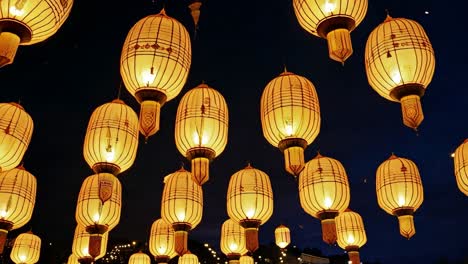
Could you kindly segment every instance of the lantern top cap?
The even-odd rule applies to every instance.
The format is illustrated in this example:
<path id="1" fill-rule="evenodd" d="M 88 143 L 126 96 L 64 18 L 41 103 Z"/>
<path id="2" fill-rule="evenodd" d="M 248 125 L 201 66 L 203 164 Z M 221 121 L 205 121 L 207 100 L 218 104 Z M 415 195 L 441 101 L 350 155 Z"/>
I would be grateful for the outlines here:
<path id="1" fill-rule="evenodd" d="M 162 8 L 160 12 L 159 11 L 158 15 L 167 16 L 165 9 L 166 8 Z"/>
<path id="2" fill-rule="evenodd" d="M 388 22 L 394 19 L 390 16 L 389 11 L 388 9 L 384 10 L 386 11 L 386 20 L 385 18 L 384 22 Z"/>
<path id="3" fill-rule="evenodd" d="M 390 160 L 396 159 L 399 157 L 397 156 L 392 152 L 391 156 L 387 159 Z"/>
<path id="4" fill-rule="evenodd" d="M 463 143 L 468 143 L 468 138 L 466 139 L 465 139 Z"/>
<path id="5" fill-rule="evenodd" d="M 117 98 L 117 99 L 112 100 L 112 104 L 113 103 L 125 104 L 123 100 Z"/>
<path id="6" fill-rule="evenodd" d="M 321 155 L 319 151 L 317 151 L 317 155 L 313 158 L 316 159 L 322 158 L 325 157 Z"/>
<path id="7" fill-rule="evenodd" d="M 21 163 L 15 168 L 21 170 L 25 170 L 24 165 L 25 164 Z"/>
<path id="8" fill-rule="evenodd" d="M 183 164 L 182 164 L 180 169 L 175 172 L 187 172 L 187 170 L 185 169 Z"/>
<path id="9" fill-rule="evenodd" d="M 251 164 L 252 163 L 248 162 L 246 167 L 243 169 L 254 169 L 251 165 Z"/>
<path id="10" fill-rule="evenodd" d="M 278 226 L 276 227 L 279 228 L 285 228 L 286 227 L 287 228 L 285 225 L 281 224 Z"/>
<path id="11" fill-rule="evenodd" d="M 201 84 L 200 84 L 194 88 L 212 88 L 206 84 L 205 81 L 202 81 Z"/>
<path id="12" fill-rule="evenodd" d="M 21 110 L 25 110 L 24 109 L 19 103 L 13 102 L 8 103 L 10 104 L 21 109 Z"/>
<path id="13" fill-rule="evenodd" d="M 353 211 L 352 210 L 348 208 L 343 211 L 345 212 L 355 212 Z"/>

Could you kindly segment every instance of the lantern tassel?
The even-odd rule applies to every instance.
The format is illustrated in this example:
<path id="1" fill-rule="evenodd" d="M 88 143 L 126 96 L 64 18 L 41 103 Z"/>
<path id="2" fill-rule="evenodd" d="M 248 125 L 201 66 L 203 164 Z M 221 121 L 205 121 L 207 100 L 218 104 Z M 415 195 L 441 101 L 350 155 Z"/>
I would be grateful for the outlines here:
<path id="1" fill-rule="evenodd" d="M 248 251 L 253 253 L 254 252 L 259 248 L 258 235 L 258 228 L 247 228 L 245 229 L 246 241 L 246 247 Z"/>
<path id="2" fill-rule="evenodd" d="M 398 216 L 400 234 L 406 238 L 409 239 L 416 233 L 415 228 L 414 222 L 413 215 L 401 215 L 403 216 Z"/>
<path id="3" fill-rule="evenodd" d="M 0 35 L 0 67 L 7 65 L 12 63 L 16 54 L 20 41 L 20 37 L 15 34 L 8 32 L 1 32 Z"/>
<path id="4" fill-rule="evenodd" d="M 345 60 L 346 60 L 352 55 L 353 51 L 350 33 L 348 29 L 340 28 L 335 30 L 331 31 L 327 34 L 327 40 L 329 53 L 329 57 L 333 60 L 340 62 L 344 65 Z"/>
<path id="5" fill-rule="evenodd" d="M 416 95 L 407 95 L 409 96 L 405 96 L 400 99 L 402 111 L 403 123 L 407 126 L 417 131 L 417 127 L 420 125 L 424 118 L 422 107 L 420 100 L 420 96 Z"/>
<path id="6" fill-rule="evenodd" d="M 142 101 L 140 109 L 139 121 L 139 125 L 140 131 L 145 138 L 145 143 L 149 137 L 153 135 L 159 130 L 160 120 L 160 113 L 161 103 L 154 101 Z"/>
<path id="7" fill-rule="evenodd" d="M 90 256 L 94 259 L 98 256 L 100 255 L 101 250 L 102 234 L 91 234 L 89 240 L 88 252 Z"/>
<path id="8" fill-rule="evenodd" d="M 175 243 L 175 250 L 178 254 L 179 256 L 183 256 L 188 250 L 188 232 L 186 231 L 175 231 L 174 235 Z"/>
<path id="9" fill-rule="evenodd" d="M 358 251 L 349 251 L 348 254 L 350 260 L 352 264 L 358 264 L 362 263 L 360 261 L 360 256 Z"/>
<path id="10" fill-rule="evenodd" d="M 210 160 L 207 158 L 203 157 L 199 157 L 191 160 L 191 166 L 192 164 L 191 170 L 192 176 L 194 180 L 197 184 L 201 186 L 202 185 L 209 180 L 209 166 Z"/>
<path id="11" fill-rule="evenodd" d="M 337 239 L 336 227 L 335 220 L 333 219 L 325 219 L 321 221 L 322 231 L 322 235 L 323 241 L 330 245 L 332 245 L 336 243 Z"/>
<path id="12" fill-rule="evenodd" d="M 285 166 L 286 171 L 296 177 L 297 177 L 304 168 L 305 164 L 304 155 L 304 150 L 302 147 L 298 146 L 293 146 L 284 150 L 284 154 Z"/>

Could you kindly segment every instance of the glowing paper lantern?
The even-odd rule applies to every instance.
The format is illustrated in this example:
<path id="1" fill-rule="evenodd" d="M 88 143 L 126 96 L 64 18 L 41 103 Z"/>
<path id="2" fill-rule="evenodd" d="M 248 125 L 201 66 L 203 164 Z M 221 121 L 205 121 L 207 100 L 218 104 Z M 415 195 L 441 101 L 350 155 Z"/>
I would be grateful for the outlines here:
<path id="1" fill-rule="evenodd" d="M 335 218 L 339 213 L 344 211 L 348 207 L 350 200 L 350 192 L 348 180 L 346 172 L 342 164 L 337 160 L 318 154 L 315 158 L 306 163 L 305 168 L 301 173 L 299 177 L 299 197 L 302 208 L 310 215 L 321 220 L 322 228 L 322 236 L 324 241 L 329 244 L 336 243 L 336 237 Z"/>
<path id="2" fill-rule="evenodd" d="M 157 263 L 168 263 L 171 258 L 177 255 L 175 251 L 175 246 L 174 231 L 171 224 L 168 223 L 161 218 L 153 222 L 150 235 L 149 242 L 149 249 L 152 255 L 154 256 Z"/>
<path id="3" fill-rule="evenodd" d="M 230 264 L 239 262 L 239 258 L 244 254 L 247 253 L 246 244 L 245 231 L 243 227 L 239 225 L 239 223 L 231 219 L 228 219 L 222 224 L 221 231 L 220 247 L 222 252 L 226 255 L 228 259 Z"/>
<path id="4" fill-rule="evenodd" d="M 468 196 L 468 139 L 466 139 L 456 150 L 454 156 L 454 167 L 456 179 L 458 187 L 464 194 Z"/>
<path id="5" fill-rule="evenodd" d="M 100 173 L 89 176 L 85 179 L 81 187 L 78 198 L 75 217 L 78 224 L 83 226 L 90 235 L 89 254 L 94 258 L 101 254 L 101 242 L 103 235 L 107 232 L 112 230 L 120 222 L 121 204 L 121 184 L 118 178 L 108 173 Z"/>
<path id="6" fill-rule="evenodd" d="M 69 258 L 68 259 L 67 264 L 80 264 L 77 257 L 74 254 L 70 254 Z"/>
<path id="7" fill-rule="evenodd" d="M 31 232 L 21 234 L 15 239 L 10 256 L 12 261 L 17 264 L 33 264 L 39 261 L 41 245 L 41 239 L 37 236 Z"/>
<path id="8" fill-rule="evenodd" d="M 29 114 L 24 109 L 22 106 L 16 103 L 0 103 L 0 172 L 12 169 L 18 166 L 21 162 L 31 140 L 33 129 L 33 121 Z"/>
<path id="9" fill-rule="evenodd" d="M 191 46 L 190 37 L 184 26 L 174 18 L 167 16 L 164 9 L 159 14 L 147 16 L 140 20 L 132 27 L 128 33 L 122 50 L 120 62 L 120 72 L 124 83 L 127 89 L 137 100 L 141 104 L 139 120 L 140 124 L 140 132 L 147 138 L 159 131 L 160 109 L 164 103 L 174 98 L 179 94 L 185 83 L 187 78 L 191 63 Z"/>
<path id="10" fill-rule="evenodd" d="M 268 83 L 263 92 L 261 99 L 261 119 L 263 134 L 269 143 L 278 148 L 284 153 L 285 169 L 296 177 L 304 167 L 304 149 L 313 142 L 319 133 L 321 120 L 319 103 L 317 94 L 314 85 L 306 78 L 286 71 Z"/>
<path id="11" fill-rule="evenodd" d="M 31 45 L 46 40 L 57 32 L 69 15 L 73 4 L 73 0 L 50 0 L 46 1 L 36 0 L 18 0 L 14 1 L 3 1 L 0 5 L 0 67 L 7 65 L 12 63 L 19 45 Z"/>
<path id="12" fill-rule="evenodd" d="M 128 264 L 151 264 L 151 260 L 149 256 L 147 254 L 143 253 L 140 250 L 140 252 L 132 254 L 130 257 Z"/>
<path id="13" fill-rule="evenodd" d="M 239 261 L 240 263 L 241 264 L 254 264 L 254 259 L 252 257 L 248 256 L 242 256 Z"/>
<path id="14" fill-rule="evenodd" d="M 34 208 L 36 196 L 37 182 L 35 177 L 21 166 L 20 167 L 5 171 L 0 173 L 0 254 L 3 253 L 4 246 L 8 232 L 20 228 L 30 221 Z"/>
<path id="15" fill-rule="evenodd" d="M 336 221 L 337 239 L 338 245 L 343 249 L 347 251 L 352 264 L 360 264 L 359 250 L 367 241 L 364 225 L 363 221 L 360 215 L 350 210 L 346 210 L 338 215 L 335 220 Z"/>
<path id="16" fill-rule="evenodd" d="M 363 20 L 367 12 L 368 4 L 368 0 L 293 0 L 293 5 L 296 17 L 301 27 L 309 33 L 322 38 L 327 39 L 330 59 L 343 63 L 353 52 L 350 34 Z"/>
<path id="17" fill-rule="evenodd" d="M 378 168 L 376 174 L 376 188 L 378 204 L 383 210 L 390 214 L 398 217 L 400 230 L 400 234 L 409 239 L 416 233 L 413 218 L 413 214 L 421 205 L 424 199 L 422 181 L 416 164 L 412 161 L 404 158 L 398 157 L 392 154 L 390 158 L 382 163 Z"/>
<path id="18" fill-rule="evenodd" d="M 187 253 L 180 257 L 179 256 L 178 263 L 179 264 L 199 264 L 198 257 L 196 255 L 192 254 L 188 251 Z"/>
<path id="19" fill-rule="evenodd" d="M 175 128 L 175 139 L 176 145 L 180 153 L 185 156 L 191 161 L 192 166 L 191 170 L 194 181 L 201 185 L 209 179 L 209 162 L 224 151 L 227 143 L 228 133 L 228 112 L 227 105 L 224 98 L 219 92 L 205 84 L 201 84 L 186 93 L 182 98 L 179 104 L 176 117 Z"/>
<path id="20" fill-rule="evenodd" d="M 188 231 L 195 228 L 201 221 L 203 210 L 203 197 L 202 188 L 195 182 L 192 179 L 191 173 L 182 168 L 181 169 L 169 175 L 164 186 L 162 197 L 161 210 L 161 217 L 167 222 L 171 224 L 175 232 L 175 251 L 181 256 L 185 254 L 188 250 L 187 244 L 188 240 Z"/>
<path id="21" fill-rule="evenodd" d="M 270 218 L 273 212 L 273 194 L 269 177 L 265 172 L 254 168 L 249 164 L 246 168 L 235 173 L 231 176 L 227 193 L 227 211 L 230 218 L 238 222 L 245 229 L 246 237 L 246 247 L 250 252 L 254 252 L 258 247 L 258 228 Z"/>
<path id="22" fill-rule="evenodd" d="M 122 100 L 117 99 L 100 106 L 94 110 L 90 118 L 87 129 L 85 138 L 83 151 L 85 160 L 95 173 L 106 172 L 116 175 L 126 170 L 132 166 L 136 157 L 138 142 L 138 117 L 131 107 L 127 106 Z"/>
<path id="23" fill-rule="evenodd" d="M 394 18 L 387 16 L 386 20 L 371 32 L 366 43 L 365 56 L 365 65 L 368 81 L 371 87 L 381 96 L 391 101 L 400 102 L 403 116 L 403 123 L 410 128 L 417 129 L 424 117 L 420 100 L 432 79 L 435 68 L 435 57 L 433 48 L 422 26 L 413 20 L 402 18 Z"/>
<path id="24" fill-rule="evenodd" d="M 107 248 L 108 238 L 108 231 L 102 235 L 102 239 L 98 256 L 92 257 L 89 252 L 90 240 L 90 234 L 86 230 L 86 228 L 80 225 L 75 226 L 74 240 L 73 238 L 72 251 L 73 255 L 77 257 L 77 261 L 82 264 L 87 263 L 85 264 L 90 264 L 99 259 L 105 256 Z"/>
<path id="25" fill-rule="evenodd" d="M 282 249 L 286 248 L 290 243 L 291 241 L 290 232 L 289 228 L 283 225 L 281 225 L 277 227 L 274 232 L 275 234 L 275 239 L 276 245 Z"/>

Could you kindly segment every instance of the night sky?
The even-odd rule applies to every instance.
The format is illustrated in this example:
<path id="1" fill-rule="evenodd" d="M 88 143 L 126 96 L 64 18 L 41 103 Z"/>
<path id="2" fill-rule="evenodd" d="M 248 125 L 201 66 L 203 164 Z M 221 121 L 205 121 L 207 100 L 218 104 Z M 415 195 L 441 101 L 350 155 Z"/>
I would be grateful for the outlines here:
<path id="1" fill-rule="evenodd" d="M 199 28 L 196 36 L 186 0 L 165 2 L 166 13 L 183 23 L 192 35 L 192 65 L 186 85 L 178 96 L 164 105 L 161 112 L 161 130 L 145 144 L 141 135 L 137 157 L 133 167 L 119 176 L 123 189 L 121 222 L 110 234 L 110 238 L 125 238 L 147 241 L 152 222 L 159 218 L 163 177 L 179 169 L 183 162 L 189 170 L 189 162 L 178 152 L 174 140 L 174 126 L 177 107 L 183 94 L 203 81 L 220 92 L 226 99 L 229 109 L 229 139 L 225 151 L 211 163 L 210 180 L 204 186 L 204 213 L 202 223 L 189 234 L 191 238 L 214 245 L 219 250 L 220 225 L 227 219 L 226 194 L 230 176 L 250 163 L 270 176 L 274 194 L 275 206 L 273 216 L 260 229 L 260 243 L 268 243 L 274 240 L 274 228 L 282 223 L 290 227 L 293 244 L 302 247 L 319 248 L 325 254 L 340 254 L 344 252 L 337 246 L 329 246 L 322 241 L 320 221 L 305 213 L 300 206 L 296 181 L 284 170 L 282 153 L 263 138 L 260 120 L 260 97 L 267 83 L 281 73 L 285 64 L 289 71 L 307 77 L 315 86 L 319 97 L 322 121 L 320 135 L 305 151 L 306 161 L 312 159 L 318 150 L 324 155 L 341 161 L 348 175 L 351 191 L 350 208 L 363 216 L 368 242 L 361 250 L 361 260 L 388 263 L 433 263 L 444 257 L 454 262 L 468 257 L 468 199 L 457 187 L 450 155 L 468 136 L 466 73 L 468 69 L 468 54 L 463 40 L 467 30 L 463 23 L 468 5 L 465 1 L 452 2 L 413 0 L 370 0 L 367 16 L 351 35 L 355 52 L 343 65 L 328 58 L 327 41 L 311 35 L 301 28 L 294 14 L 291 0 L 222 1 L 208 0 L 202 4 Z M 93 174 L 83 157 L 83 142 L 89 118 L 95 108 L 116 98 L 121 84 L 119 65 L 121 49 L 128 31 L 140 19 L 161 9 L 163 1 L 81 1 L 75 2 L 69 18 L 58 32 L 47 41 L 31 46 L 20 46 L 13 64 L 0 69 L 1 102 L 20 102 L 33 119 L 35 126 L 31 143 L 24 158 L 24 167 L 38 179 L 37 199 L 32 220 L 24 229 L 31 229 L 43 239 L 43 245 L 58 244 L 70 251 L 74 232 L 76 200 L 83 180 Z M 364 49 L 368 35 L 386 16 L 385 8 L 392 16 L 414 19 L 424 27 L 434 47 L 436 58 L 436 72 L 422 100 L 425 118 L 417 134 L 402 124 L 400 105 L 380 97 L 368 84 L 364 67 Z M 397 218 L 386 213 L 378 206 L 375 189 L 375 174 L 377 167 L 392 154 L 411 159 L 418 165 L 423 183 L 425 200 L 415 215 L 416 235 L 408 241 L 399 234 Z M 123 86 L 120 97 L 138 113 L 139 105 Z"/>

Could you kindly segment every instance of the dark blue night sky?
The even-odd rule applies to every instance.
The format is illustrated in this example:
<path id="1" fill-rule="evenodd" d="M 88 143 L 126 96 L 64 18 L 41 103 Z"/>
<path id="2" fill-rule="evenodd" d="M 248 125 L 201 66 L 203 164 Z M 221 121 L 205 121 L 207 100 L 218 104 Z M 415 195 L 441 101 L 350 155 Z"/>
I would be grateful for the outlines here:
<path id="1" fill-rule="evenodd" d="M 123 203 L 121 221 L 109 236 L 148 241 L 150 226 L 160 215 L 160 203 L 164 176 L 179 169 L 182 162 L 189 164 L 176 148 L 173 135 L 176 109 L 183 94 L 203 81 L 222 93 L 228 103 L 230 120 L 228 145 L 225 150 L 211 165 L 211 179 L 204 186 L 204 213 L 202 222 L 190 235 L 193 239 L 219 246 L 221 224 L 228 218 L 226 210 L 226 192 L 230 176 L 250 163 L 270 175 L 275 201 L 274 215 L 260 229 L 260 242 L 268 243 L 274 240 L 273 229 L 281 223 L 291 227 L 293 244 L 303 247 L 318 248 L 325 254 L 342 254 L 342 249 L 322 243 L 320 221 L 304 213 L 300 206 L 296 182 L 283 168 L 283 154 L 263 137 L 260 121 L 260 98 L 266 84 L 281 73 L 284 65 L 292 72 L 306 77 L 314 83 L 319 97 L 322 119 L 320 136 L 306 149 L 306 161 L 314 157 L 317 151 L 342 162 L 349 177 L 351 192 L 350 208 L 362 215 L 369 241 L 361 250 L 361 260 L 388 263 L 434 263 L 444 257 L 457 264 L 468 257 L 468 198 L 460 192 L 456 185 L 451 154 L 468 136 L 468 92 L 466 81 L 468 55 L 464 41 L 467 30 L 464 21 L 468 4 L 464 1 L 431 1 L 369 0 L 369 9 L 363 22 L 352 34 L 354 53 L 343 66 L 329 59 L 326 41 L 308 34 L 298 24 L 290 0 L 221 1 L 207 0 L 202 7 L 198 33 L 192 41 L 193 56 L 191 69 L 186 85 L 179 96 L 163 106 L 161 114 L 161 130 L 145 144 L 142 137 L 134 166 L 120 176 L 123 187 Z M 47 41 L 31 46 L 20 47 L 13 64 L 0 69 L 1 102 L 19 101 L 34 120 L 35 128 L 31 143 L 24 159 L 24 167 L 38 178 L 37 201 L 30 227 L 47 243 L 67 245 L 71 248 L 75 223 L 75 207 L 81 182 L 93 173 L 84 160 L 82 150 L 88 120 L 95 108 L 117 97 L 120 83 L 119 63 L 121 49 L 128 30 L 140 19 L 161 9 L 163 1 L 76 1 L 69 18 L 58 32 Z M 400 106 L 379 96 L 368 84 L 364 67 L 364 50 L 367 37 L 373 29 L 385 19 L 387 8 L 392 16 L 414 19 L 424 27 L 434 47 L 436 58 L 435 75 L 422 100 L 425 118 L 417 134 L 402 124 Z M 377 204 L 375 188 L 375 174 L 377 167 L 393 153 L 411 159 L 418 165 L 424 187 L 425 200 L 415 215 L 416 235 L 408 241 L 399 234 L 397 218 L 387 214 Z M 167 14 L 180 20 L 193 35 L 193 25 L 186 1 L 165 1 Z M 139 107 L 134 98 L 123 88 L 120 97 L 138 112 Z"/>

